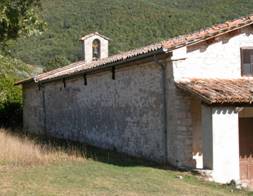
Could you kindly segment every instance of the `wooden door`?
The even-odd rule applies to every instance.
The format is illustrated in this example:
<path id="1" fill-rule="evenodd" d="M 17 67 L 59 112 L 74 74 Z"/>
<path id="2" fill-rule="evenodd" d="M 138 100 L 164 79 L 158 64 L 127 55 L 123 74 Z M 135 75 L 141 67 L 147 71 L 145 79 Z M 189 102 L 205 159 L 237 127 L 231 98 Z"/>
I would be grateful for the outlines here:
<path id="1" fill-rule="evenodd" d="M 241 179 L 242 181 L 250 183 L 252 186 L 253 184 L 253 118 L 240 118 L 239 121 L 239 134 L 240 154 L 240 173 Z"/>

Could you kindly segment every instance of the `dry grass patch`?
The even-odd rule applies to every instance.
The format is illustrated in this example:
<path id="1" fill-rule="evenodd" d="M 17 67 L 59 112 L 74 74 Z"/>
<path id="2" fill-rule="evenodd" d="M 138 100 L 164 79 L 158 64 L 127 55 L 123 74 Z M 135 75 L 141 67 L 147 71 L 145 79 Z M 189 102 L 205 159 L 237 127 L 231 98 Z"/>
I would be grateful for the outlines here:
<path id="1" fill-rule="evenodd" d="M 79 160 L 81 161 L 85 159 L 81 152 L 73 146 L 66 149 L 54 146 L 54 144 L 39 144 L 30 138 L 25 136 L 21 136 L 15 135 L 10 133 L 4 129 L 0 129 L 0 165 L 17 166 L 21 165 L 24 166 L 29 166 L 41 164 L 46 164 L 59 161 L 70 160 Z"/>

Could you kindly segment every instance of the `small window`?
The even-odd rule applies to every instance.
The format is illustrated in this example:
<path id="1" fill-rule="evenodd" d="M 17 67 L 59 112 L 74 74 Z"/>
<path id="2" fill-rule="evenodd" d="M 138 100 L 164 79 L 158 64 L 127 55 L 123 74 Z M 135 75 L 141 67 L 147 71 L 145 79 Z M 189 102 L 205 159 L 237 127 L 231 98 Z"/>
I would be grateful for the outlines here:
<path id="1" fill-rule="evenodd" d="M 98 60 L 100 57 L 100 40 L 96 39 L 95 39 L 92 44 L 93 54 L 93 60 Z"/>
<path id="2" fill-rule="evenodd" d="M 249 47 L 247 48 L 241 48 L 241 62 L 242 62 L 241 66 L 241 70 L 242 76 L 253 76 L 253 47 Z"/>

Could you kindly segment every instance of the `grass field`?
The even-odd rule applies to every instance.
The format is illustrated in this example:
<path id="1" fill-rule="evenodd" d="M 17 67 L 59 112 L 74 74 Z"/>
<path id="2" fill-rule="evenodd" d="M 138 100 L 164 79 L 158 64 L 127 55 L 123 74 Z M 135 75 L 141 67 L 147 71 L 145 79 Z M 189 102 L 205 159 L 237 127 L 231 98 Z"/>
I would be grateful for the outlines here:
<path id="1" fill-rule="evenodd" d="M 230 186 L 223 186 L 207 182 L 194 175 L 189 172 L 183 172 L 156 167 L 151 163 L 146 162 L 120 154 L 89 147 L 76 143 L 72 143 L 55 140 L 49 140 L 32 137 L 28 137 L 12 134 L 6 134 L 6 130 L 0 130 L 0 195 L 99 195 L 202 195 L 250 195 L 251 193 L 243 190 L 239 191 Z M 182 179 L 177 177 L 182 175 Z"/>

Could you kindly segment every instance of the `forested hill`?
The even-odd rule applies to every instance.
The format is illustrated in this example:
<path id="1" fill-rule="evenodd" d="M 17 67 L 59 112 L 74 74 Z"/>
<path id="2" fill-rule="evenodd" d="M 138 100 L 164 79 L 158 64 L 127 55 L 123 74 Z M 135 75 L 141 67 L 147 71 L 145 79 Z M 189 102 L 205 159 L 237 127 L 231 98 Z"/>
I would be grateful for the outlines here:
<path id="1" fill-rule="evenodd" d="M 42 5 L 43 9 L 41 13 L 48 24 L 48 28 L 46 32 L 40 36 L 20 39 L 16 42 L 9 42 L 11 53 L 25 62 L 30 64 L 34 64 L 46 66 L 63 65 L 76 60 L 80 59 L 81 54 L 79 38 L 91 32 L 97 31 L 111 38 L 110 49 L 111 54 L 146 45 L 160 40 L 194 31 L 204 27 L 230 19 L 235 18 L 253 13 L 253 0 L 43 0 Z"/>

